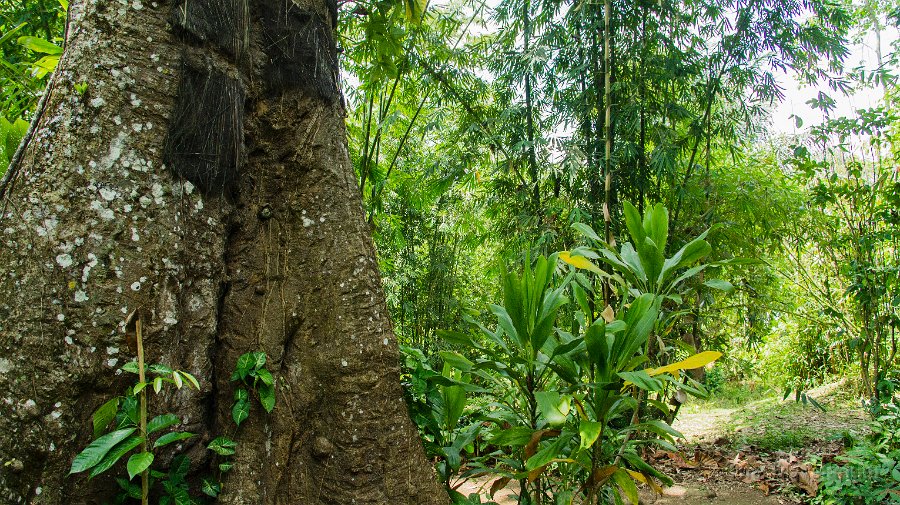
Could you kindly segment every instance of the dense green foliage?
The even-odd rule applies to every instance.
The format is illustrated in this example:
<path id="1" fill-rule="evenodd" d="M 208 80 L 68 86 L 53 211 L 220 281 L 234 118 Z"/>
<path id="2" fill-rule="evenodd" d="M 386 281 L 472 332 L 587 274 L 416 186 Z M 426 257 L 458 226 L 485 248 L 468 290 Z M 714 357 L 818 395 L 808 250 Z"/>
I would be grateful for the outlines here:
<path id="1" fill-rule="evenodd" d="M 900 400 L 894 397 L 895 390 L 900 386 L 900 381 L 895 376 L 882 381 L 879 393 L 881 402 L 875 411 L 871 434 L 864 438 L 849 437 L 846 441 L 851 446 L 845 455 L 837 457 L 835 462 L 823 465 L 819 472 L 821 476 L 820 492 L 814 503 L 827 505 L 838 504 L 865 504 L 900 503 L 900 497 L 896 494 L 900 485 Z"/>
<path id="2" fill-rule="evenodd" d="M 379 252 L 391 312 L 401 339 L 435 357 L 437 329 L 464 330 L 468 316 L 487 322 L 477 308 L 500 298 L 494 283 L 508 262 L 571 248 L 580 239 L 572 224 L 580 222 L 597 230 L 597 245 L 626 239 L 624 200 L 634 201 L 637 213 L 659 200 L 671 211 L 669 242 L 677 248 L 708 227 L 707 240 L 716 252 L 709 272 L 730 282 L 685 294 L 687 317 L 677 323 L 673 344 L 728 350 L 727 375 L 738 380 L 763 374 L 778 385 L 804 390 L 833 375 L 857 375 L 870 396 L 877 374 L 895 364 L 897 261 L 895 243 L 896 169 L 893 51 L 886 52 L 876 69 L 844 67 L 851 42 L 866 30 L 893 31 L 893 6 L 885 4 L 848 5 L 822 2 L 591 4 L 518 0 L 490 6 L 475 3 L 428 4 L 421 18 L 410 19 L 404 6 L 386 2 L 348 6 L 343 11 L 344 70 L 347 74 L 351 149 Z M 768 113 L 783 97 L 777 78 L 782 71 L 824 89 L 809 103 L 829 119 L 796 135 L 769 136 L 765 127 Z M 842 94 L 861 89 L 887 90 L 882 105 L 847 119 L 830 116 Z M 798 354 L 803 359 L 785 363 L 785 356 Z"/>
<path id="3" fill-rule="evenodd" d="M 62 31 L 65 21 L 66 0 L 55 2 L 42 0 L 12 1 L 5 0 L 0 3 L 0 173 L 4 172 L 26 131 L 34 109 L 51 73 L 58 63 L 62 48 L 54 42 L 61 42 Z"/>

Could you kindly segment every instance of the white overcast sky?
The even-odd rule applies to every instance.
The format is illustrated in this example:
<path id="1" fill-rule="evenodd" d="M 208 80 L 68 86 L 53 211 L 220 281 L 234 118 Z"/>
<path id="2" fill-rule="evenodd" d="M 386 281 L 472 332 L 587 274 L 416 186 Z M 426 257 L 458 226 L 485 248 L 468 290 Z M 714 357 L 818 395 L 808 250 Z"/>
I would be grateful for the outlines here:
<path id="1" fill-rule="evenodd" d="M 801 86 L 792 75 L 782 74 L 780 82 L 785 89 L 785 100 L 780 104 L 776 104 L 772 112 L 771 133 L 799 133 L 808 129 L 810 125 L 822 123 L 823 113 L 819 110 L 814 110 L 805 102 L 817 96 L 820 89 L 836 100 L 835 110 L 831 112 L 831 117 L 852 116 L 856 110 L 877 105 L 883 95 L 882 88 L 862 90 L 850 96 L 845 96 L 835 91 L 828 89 L 827 85 L 812 87 Z M 852 45 L 844 67 L 849 70 L 862 64 L 868 71 L 877 68 L 876 37 L 873 31 L 864 35 L 860 43 Z M 897 29 L 888 26 L 881 33 L 881 49 L 884 59 L 892 51 L 892 43 L 898 38 Z M 791 115 L 799 116 L 803 121 L 803 126 L 798 129 Z"/>

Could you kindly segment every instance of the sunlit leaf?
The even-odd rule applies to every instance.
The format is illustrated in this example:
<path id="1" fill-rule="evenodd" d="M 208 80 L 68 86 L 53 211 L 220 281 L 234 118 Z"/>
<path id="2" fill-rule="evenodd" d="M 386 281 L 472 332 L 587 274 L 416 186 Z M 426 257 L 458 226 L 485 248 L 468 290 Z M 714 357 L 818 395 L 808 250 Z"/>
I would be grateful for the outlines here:
<path id="1" fill-rule="evenodd" d="M 713 362 L 721 357 L 723 353 L 716 351 L 705 351 L 691 356 L 683 360 L 650 370 L 647 373 L 652 376 L 667 372 L 674 372 L 680 370 L 687 370 L 699 368 Z"/>
<path id="2" fill-rule="evenodd" d="M 602 273 L 601 269 L 594 264 L 584 256 L 571 256 L 570 251 L 563 251 L 559 253 L 559 258 L 565 262 L 577 268 L 587 270 L 598 274 Z"/>
<path id="3" fill-rule="evenodd" d="M 114 431 L 95 440 L 90 444 L 80 453 L 76 457 L 73 461 L 69 473 L 76 473 L 84 471 L 98 464 L 109 451 L 120 442 L 136 431 L 136 428 L 129 428 Z"/>

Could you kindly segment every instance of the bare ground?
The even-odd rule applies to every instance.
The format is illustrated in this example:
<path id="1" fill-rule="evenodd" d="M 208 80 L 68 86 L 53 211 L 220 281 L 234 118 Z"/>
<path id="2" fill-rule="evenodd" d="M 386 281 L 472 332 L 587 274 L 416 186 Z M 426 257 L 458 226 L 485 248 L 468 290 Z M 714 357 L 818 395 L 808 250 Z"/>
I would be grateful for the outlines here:
<path id="1" fill-rule="evenodd" d="M 865 412 L 855 405 L 848 385 L 836 383 L 807 392 L 826 408 L 824 412 L 809 405 L 770 396 L 761 396 L 739 406 L 724 408 L 713 402 L 694 405 L 681 414 L 674 427 L 686 436 L 678 444 L 679 452 L 657 450 L 645 455 L 650 463 L 672 477 L 674 484 L 659 495 L 645 486 L 641 491 L 641 503 L 648 505 L 780 505 L 805 503 L 815 492 L 817 481 L 814 465 L 808 462 L 813 458 L 829 460 L 843 449 L 839 439 L 842 432 L 864 433 L 867 429 Z M 464 494 L 480 493 L 487 502 L 493 478 L 481 477 L 460 483 L 458 490 Z M 516 482 L 495 494 L 493 500 L 499 505 L 516 505 Z"/>

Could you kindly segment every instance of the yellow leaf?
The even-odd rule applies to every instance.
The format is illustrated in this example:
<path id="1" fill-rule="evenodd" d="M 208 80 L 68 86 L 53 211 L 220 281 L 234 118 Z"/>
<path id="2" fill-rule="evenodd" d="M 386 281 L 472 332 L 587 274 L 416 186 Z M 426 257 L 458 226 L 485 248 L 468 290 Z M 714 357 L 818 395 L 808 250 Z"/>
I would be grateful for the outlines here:
<path id="1" fill-rule="evenodd" d="M 686 370 L 700 368 L 716 360 L 722 356 L 722 352 L 712 351 L 705 351 L 689 357 L 684 360 L 648 371 L 648 375 L 652 376 L 667 372 L 676 372 L 679 370 Z"/>
<path id="2" fill-rule="evenodd" d="M 647 484 L 648 482 L 646 477 L 642 474 L 638 472 L 629 469 L 625 469 L 633 479 L 642 483 Z"/>
<path id="3" fill-rule="evenodd" d="M 577 268 L 591 271 L 598 274 L 602 273 L 599 267 L 590 262 L 586 257 L 580 256 L 571 256 L 570 251 L 563 251 L 559 253 L 559 258 L 565 262 Z"/>

